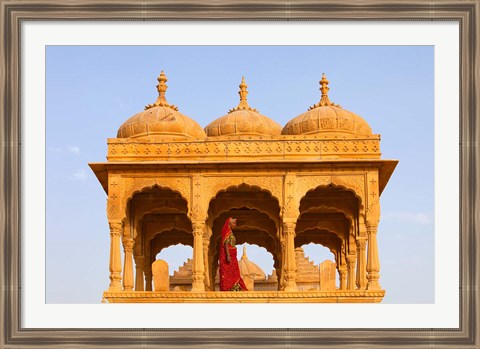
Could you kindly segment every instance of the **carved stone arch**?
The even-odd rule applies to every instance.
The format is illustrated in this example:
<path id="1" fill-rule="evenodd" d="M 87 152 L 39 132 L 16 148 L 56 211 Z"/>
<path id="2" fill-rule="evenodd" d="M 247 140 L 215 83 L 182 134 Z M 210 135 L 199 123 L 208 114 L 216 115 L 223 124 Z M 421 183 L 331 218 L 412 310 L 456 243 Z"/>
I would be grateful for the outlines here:
<path id="1" fill-rule="evenodd" d="M 308 192 L 312 191 L 320 187 L 325 187 L 332 185 L 353 192 L 359 201 L 359 206 L 363 206 L 365 201 L 364 175 L 352 175 L 350 176 L 298 176 L 295 190 L 297 202 L 299 208 L 301 200 L 306 196 Z"/>
<path id="2" fill-rule="evenodd" d="M 191 223 L 190 221 L 185 225 L 179 224 L 181 225 L 177 225 L 176 222 L 168 221 L 163 221 L 158 224 L 159 228 L 157 229 L 156 230 L 156 234 L 146 236 L 146 242 L 150 242 L 153 239 L 158 235 L 160 235 L 165 232 L 167 232 L 173 229 L 175 229 L 186 232 L 188 234 L 192 235 L 191 227 Z"/>
<path id="3" fill-rule="evenodd" d="M 276 250 L 274 245 L 271 245 L 267 243 L 265 244 L 258 243 L 257 241 L 244 241 L 240 239 L 238 239 L 236 244 L 240 245 L 244 243 L 247 243 L 251 245 L 256 245 L 265 249 L 274 256 L 274 260 L 276 257 L 276 255 L 278 251 Z M 211 245 L 212 249 L 211 250 L 215 252 L 215 256 L 217 256 L 218 252 L 218 245 L 220 240 L 220 236 L 216 236 L 214 241 L 211 241 Z M 258 231 L 264 233 L 268 235 L 270 234 L 265 230 L 260 230 Z"/>
<path id="4" fill-rule="evenodd" d="M 230 189 L 237 188 L 243 184 L 256 189 L 267 192 L 278 202 L 279 206 L 283 199 L 282 189 L 283 185 L 281 177 L 216 177 L 205 177 L 205 194 L 209 203 L 221 192 L 225 192 Z"/>
<path id="5" fill-rule="evenodd" d="M 232 209 L 239 209 L 245 207 L 249 209 L 256 210 L 267 215 L 275 224 L 278 230 L 280 223 L 279 215 L 269 210 L 266 210 L 263 206 L 257 205 L 253 202 L 247 199 L 243 200 L 242 198 L 237 200 L 233 200 L 229 204 L 224 206 L 219 210 L 215 210 L 216 215 L 218 216 Z M 212 204 L 213 200 L 210 202 L 209 209 Z M 208 217 L 208 219 L 213 219 L 216 217 Z"/>
<path id="6" fill-rule="evenodd" d="M 162 189 L 170 190 L 179 194 L 187 203 L 188 210 L 191 206 L 189 198 L 191 194 L 190 177 L 176 177 L 154 178 L 144 177 L 146 178 L 123 178 L 124 189 L 123 194 L 122 207 L 126 210 L 128 202 L 132 199 L 135 194 L 150 190 L 156 187 Z"/>
<path id="7" fill-rule="evenodd" d="M 168 230 L 164 230 L 161 232 L 153 236 L 154 237 L 148 241 L 151 246 L 151 251 L 150 258 L 152 262 L 156 255 L 166 248 L 177 245 L 181 244 L 185 246 L 193 247 L 193 237 L 190 233 L 185 230 L 175 229 L 177 228 L 173 228 Z"/>
<path id="8" fill-rule="evenodd" d="M 301 224 L 304 222 L 297 223 L 296 232 L 297 236 L 307 231 L 308 230 L 323 230 L 335 235 L 340 239 L 344 239 L 344 236 L 340 235 L 340 231 L 344 228 L 343 224 L 340 222 L 325 221 L 315 225 Z"/>
<path id="9" fill-rule="evenodd" d="M 356 175 L 354 176 L 332 176 L 332 184 L 338 187 L 344 188 L 346 190 L 353 191 L 359 200 L 359 206 L 364 206 L 365 200 L 365 177 L 362 175 Z"/>
<path id="10" fill-rule="evenodd" d="M 322 243 L 310 241 L 309 243 L 312 243 L 319 244 L 329 249 L 331 253 L 335 256 L 341 251 L 342 247 L 342 243 L 343 239 L 339 237 L 338 236 L 334 231 L 331 231 L 326 229 L 322 229 L 324 233 L 325 232 L 326 232 L 330 235 L 337 237 L 338 241 L 333 243 L 327 242 Z M 305 243 L 300 244 L 298 241 L 302 239 L 295 239 L 295 247 L 299 247 L 305 244 Z M 300 233 L 296 236 L 301 237 L 301 233 L 305 233 L 309 230 L 305 230 Z M 316 229 L 309 229 L 313 231 L 318 230 Z M 335 246 L 335 243 L 340 245 Z"/>
<path id="11" fill-rule="evenodd" d="M 302 211 L 297 222 L 297 227 L 300 221 L 301 223 L 301 215 L 306 213 L 310 213 L 316 209 L 324 209 L 329 211 L 330 212 L 335 212 L 340 213 L 344 215 L 347 222 L 347 224 L 349 240 L 353 238 L 353 242 L 356 238 L 355 232 L 356 234 L 356 232 L 354 228 L 356 215 L 355 212 L 353 212 L 349 213 L 344 210 L 341 208 L 329 206 L 322 205 L 320 206 L 312 207 L 304 211 Z M 298 231 L 297 234 L 299 233 Z"/>
<path id="12" fill-rule="evenodd" d="M 354 221 L 354 217 L 355 213 L 353 212 L 348 212 L 339 207 L 329 206 L 323 205 L 319 205 L 321 206 L 316 206 L 300 212 L 302 213 L 300 214 L 308 213 L 313 211 L 316 209 L 324 209 L 328 211 L 331 211 L 340 213 L 344 214 L 345 218 L 349 220 L 350 221 Z"/>
<path id="13" fill-rule="evenodd" d="M 188 207 L 188 202 L 182 197 L 180 193 L 169 188 L 165 188 L 155 185 L 151 187 L 147 187 L 140 191 L 134 193 L 129 201 L 127 201 L 126 207 L 129 215 L 130 215 L 129 206 L 131 206 L 133 202 L 133 198 L 140 193 L 147 192 L 156 188 L 166 192 L 174 193 L 178 195 L 182 205 L 177 207 L 173 206 L 169 206 L 159 205 L 157 200 L 151 204 L 147 202 L 138 202 L 133 206 L 134 212 L 132 213 L 131 222 L 134 228 L 134 234 L 133 238 L 137 240 L 138 234 L 141 230 L 141 226 L 140 224 L 145 216 L 158 213 L 167 213 L 174 214 L 185 215 L 186 220 L 190 222 L 190 220 L 187 215 Z"/>

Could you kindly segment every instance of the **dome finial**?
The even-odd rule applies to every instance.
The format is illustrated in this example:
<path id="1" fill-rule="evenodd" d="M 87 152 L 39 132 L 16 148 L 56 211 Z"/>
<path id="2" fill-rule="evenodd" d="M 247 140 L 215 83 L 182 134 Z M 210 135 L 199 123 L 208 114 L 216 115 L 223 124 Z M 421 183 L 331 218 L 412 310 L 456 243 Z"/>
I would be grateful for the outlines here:
<path id="1" fill-rule="evenodd" d="M 154 107 L 160 106 L 169 107 L 175 110 L 178 110 L 178 107 L 175 106 L 168 103 L 165 96 L 166 94 L 166 89 L 167 91 L 168 87 L 166 84 L 167 78 L 163 70 L 162 70 L 159 77 L 157 79 L 159 83 L 156 87 L 159 93 L 159 95 L 155 103 L 145 106 L 145 110 Z"/>
<path id="2" fill-rule="evenodd" d="M 246 252 L 246 245 L 244 245 L 243 248 L 243 253 L 241 258 L 244 259 L 248 259 Z"/>
<path id="3" fill-rule="evenodd" d="M 251 110 L 257 112 L 259 112 L 257 110 L 250 107 L 247 101 L 247 97 L 248 93 L 247 88 L 248 86 L 245 81 L 245 79 L 242 75 L 242 79 L 241 82 L 239 86 L 240 90 L 238 93 L 240 97 L 240 101 L 237 107 L 230 110 L 229 109 L 229 113 L 231 113 L 238 110 Z"/>
<path id="4" fill-rule="evenodd" d="M 341 106 L 335 104 L 330 101 L 328 96 L 328 92 L 330 88 L 328 86 L 329 82 L 327 78 L 326 77 L 325 73 L 322 73 L 322 78 L 319 83 L 321 84 L 320 90 L 322 94 L 321 97 L 320 102 L 310 107 L 309 110 L 319 107 L 330 106 L 340 107 Z"/>

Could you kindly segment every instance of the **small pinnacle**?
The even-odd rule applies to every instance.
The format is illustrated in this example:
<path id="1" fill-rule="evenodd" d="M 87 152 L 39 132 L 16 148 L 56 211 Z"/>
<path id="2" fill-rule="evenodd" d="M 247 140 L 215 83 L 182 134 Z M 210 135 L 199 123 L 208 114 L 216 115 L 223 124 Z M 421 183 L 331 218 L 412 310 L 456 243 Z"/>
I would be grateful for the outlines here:
<path id="1" fill-rule="evenodd" d="M 240 97 L 240 101 L 237 107 L 230 110 L 229 109 L 229 113 L 239 110 L 251 110 L 257 112 L 257 110 L 250 107 L 247 101 L 247 97 L 248 93 L 247 89 L 248 85 L 246 84 L 245 79 L 243 76 L 241 82 L 239 86 L 240 90 L 238 93 Z"/>
<path id="2" fill-rule="evenodd" d="M 339 107 L 339 105 L 337 105 L 331 102 L 328 96 L 328 92 L 330 88 L 328 86 L 329 82 L 327 78 L 326 77 L 325 73 L 322 73 L 322 78 L 319 83 L 320 83 L 321 87 L 319 88 L 322 94 L 319 103 L 316 104 L 310 107 L 309 110 L 319 107 L 328 106 L 332 106 Z"/>
<path id="3" fill-rule="evenodd" d="M 175 110 L 178 110 L 178 107 L 169 104 L 166 99 L 166 91 L 169 87 L 165 84 L 168 80 L 163 70 L 162 70 L 159 77 L 157 79 L 159 83 L 156 87 L 157 87 L 157 91 L 159 92 L 159 95 L 157 99 L 154 104 L 150 104 L 146 106 L 145 105 L 145 110 L 155 107 L 160 106 L 169 107 Z"/>

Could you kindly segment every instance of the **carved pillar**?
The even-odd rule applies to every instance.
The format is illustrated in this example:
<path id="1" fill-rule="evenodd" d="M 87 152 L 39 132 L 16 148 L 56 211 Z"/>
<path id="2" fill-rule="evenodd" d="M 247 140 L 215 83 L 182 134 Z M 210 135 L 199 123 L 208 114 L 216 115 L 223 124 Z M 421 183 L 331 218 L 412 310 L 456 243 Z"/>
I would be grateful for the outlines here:
<path id="1" fill-rule="evenodd" d="M 203 235 L 205 224 L 203 221 L 192 221 L 194 239 L 193 248 L 193 261 L 192 280 L 193 278 L 192 287 L 192 292 L 201 292 L 205 291 L 204 279 L 204 275 L 205 267 L 204 269 L 203 248 Z"/>
<path id="2" fill-rule="evenodd" d="M 120 237 L 122 226 L 122 222 L 119 220 L 110 220 L 109 223 L 111 241 L 110 246 L 110 258 L 109 262 L 110 280 L 109 291 L 121 291 L 122 287 L 121 282 L 122 279 L 121 274 L 122 268 L 121 264 L 120 247 Z"/>
<path id="3" fill-rule="evenodd" d="M 203 256 L 204 270 L 204 284 L 206 289 L 210 289 L 210 269 L 208 253 L 209 247 L 209 238 L 203 237 Z"/>
<path id="4" fill-rule="evenodd" d="M 347 288 L 347 270 L 346 266 L 342 265 L 343 266 L 339 266 L 338 270 L 339 272 L 340 290 L 346 290 Z"/>
<path id="5" fill-rule="evenodd" d="M 285 291 L 297 291 L 296 278 L 296 264 L 294 243 L 295 231 L 295 222 L 284 222 L 283 226 L 285 238 L 285 256 L 286 260 L 285 273 Z"/>
<path id="6" fill-rule="evenodd" d="M 124 267 L 123 282 L 123 286 L 125 291 L 133 291 L 133 268 L 132 255 L 134 240 L 131 238 L 124 238 L 122 242 L 123 242 L 124 252 Z"/>
<path id="7" fill-rule="evenodd" d="M 144 272 L 143 274 L 144 266 L 144 261 L 145 257 L 143 256 L 138 256 L 136 257 L 135 258 L 136 271 L 135 282 L 135 291 L 144 291 L 144 283 L 145 285 L 144 278 Z"/>
<path id="8" fill-rule="evenodd" d="M 356 242 L 357 246 L 357 279 L 356 283 L 359 290 L 365 290 L 367 282 L 366 281 L 366 244 L 366 238 L 362 237 L 359 237 Z"/>
<path id="9" fill-rule="evenodd" d="M 278 282 L 278 290 L 284 290 L 285 284 L 285 273 L 286 265 L 285 250 L 286 252 L 285 245 L 285 240 L 281 240 L 280 245 L 280 264 L 279 273 L 277 274 Z"/>
<path id="10" fill-rule="evenodd" d="M 377 237 L 377 226 L 373 225 L 367 225 L 368 242 L 367 261 L 367 279 L 368 281 L 367 286 L 367 290 L 380 290 L 379 277 L 379 273 L 380 267 L 378 254 Z"/>
<path id="11" fill-rule="evenodd" d="M 347 289 L 350 290 L 354 290 L 355 288 L 355 272 L 356 256 L 354 255 L 350 255 L 346 257 L 347 263 Z"/>

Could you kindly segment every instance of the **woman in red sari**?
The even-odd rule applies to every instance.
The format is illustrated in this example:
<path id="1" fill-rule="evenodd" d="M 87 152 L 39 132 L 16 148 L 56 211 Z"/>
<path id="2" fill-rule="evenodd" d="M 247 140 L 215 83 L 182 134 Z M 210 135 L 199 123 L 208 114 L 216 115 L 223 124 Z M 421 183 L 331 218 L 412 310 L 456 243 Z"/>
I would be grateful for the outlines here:
<path id="1" fill-rule="evenodd" d="M 221 244 L 219 252 L 219 258 L 220 290 L 223 291 L 248 291 L 243 280 L 240 275 L 240 271 L 237 256 L 236 241 L 231 229 L 236 228 L 236 219 L 229 217 L 224 224 L 221 234 Z"/>

